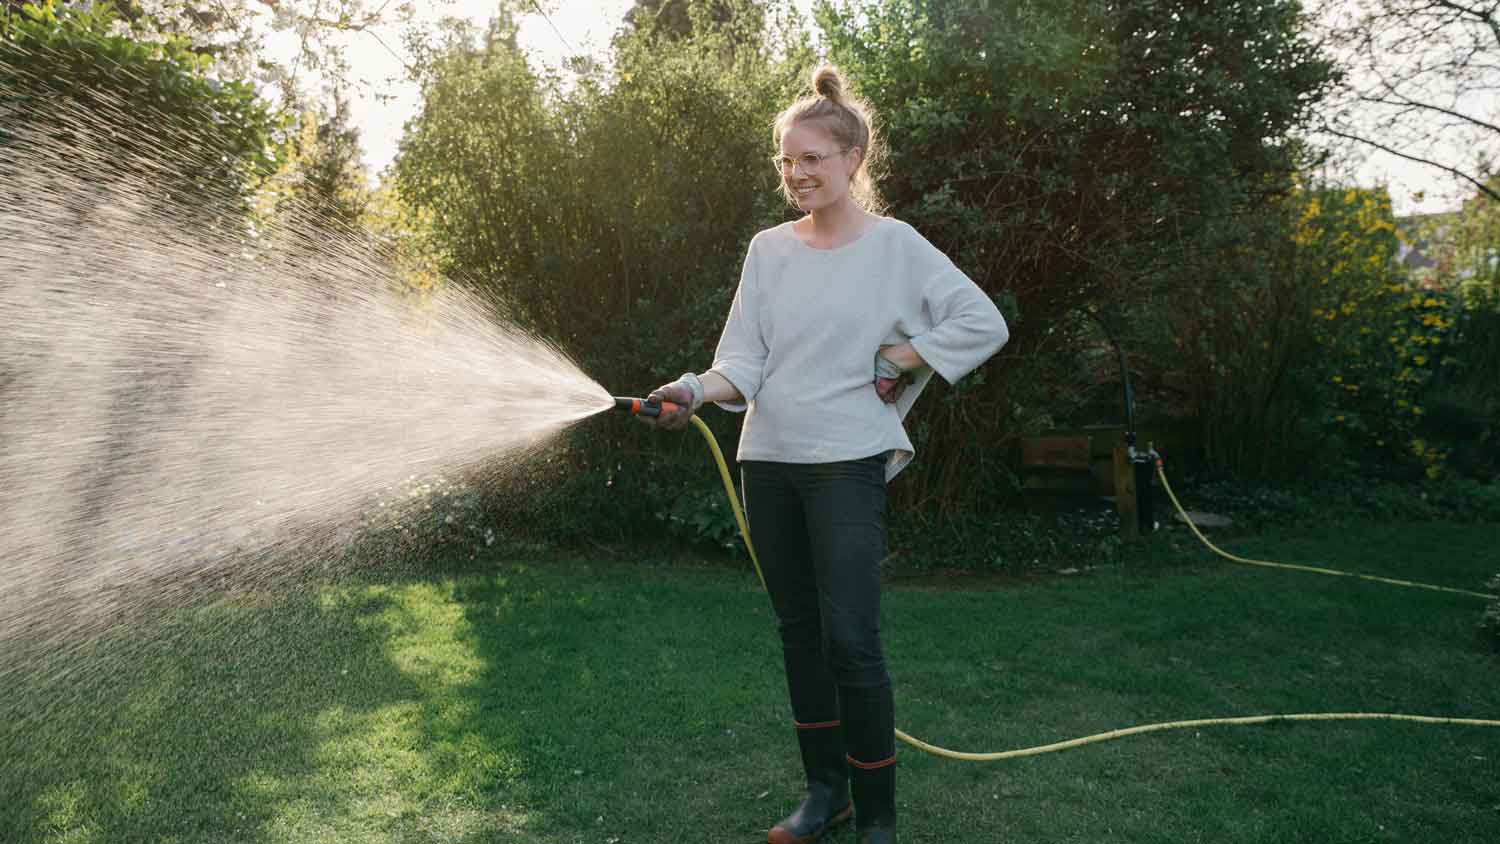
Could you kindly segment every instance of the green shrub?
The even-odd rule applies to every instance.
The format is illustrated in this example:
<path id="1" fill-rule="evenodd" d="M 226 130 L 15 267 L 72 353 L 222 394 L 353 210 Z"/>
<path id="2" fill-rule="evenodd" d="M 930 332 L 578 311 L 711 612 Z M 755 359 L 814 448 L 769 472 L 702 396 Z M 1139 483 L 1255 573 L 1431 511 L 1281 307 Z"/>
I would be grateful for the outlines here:
<path id="1" fill-rule="evenodd" d="M 994 509 L 987 479 L 1020 434 L 1077 408 L 1079 376 L 1094 374 L 1085 356 L 1093 340 L 1082 313 L 1111 319 L 1135 310 L 1150 320 L 1155 302 L 1172 300 L 1185 287 L 1212 287 L 1229 282 L 1216 268 L 1217 229 L 1255 219 L 1297 166 L 1301 150 L 1283 139 L 1301 123 L 1328 80 L 1329 66 L 1303 34 L 1298 3 L 1218 4 L 1209 15 L 1201 4 L 1185 2 L 1122 3 L 1070 0 L 1042 4 L 1009 0 L 871 0 L 819 6 L 818 17 L 830 54 L 884 119 L 890 152 L 883 190 L 894 215 L 911 222 L 995 298 L 1011 326 L 1011 341 L 977 383 L 959 385 L 936 404 L 925 398 L 916 411 L 929 426 L 922 460 L 892 493 L 898 510 L 937 508 L 945 517 Z M 1186 265 L 1209 271 L 1189 278 L 1165 270 Z"/>
<path id="2" fill-rule="evenodd" d="M 1187 508 L 1225 514 L 1241 524 L 1270 528 L 1353 520 L 1399 520 L 1420 521 L 1443 520 L 1471 523 L 1500 523 L 1500 485 L 1454 476 L 1420 481 L 1372 475 L 1358 470 L 1349 473 L 1293 483 L 1220 479 L 1174 484 L 1174 490 Z M 1159 499 L 1158 508 L 1171 504 Z"/>
<path id="3" fill-rule="evenodd" d="M 658 484 L 652 484 L 653 499 L 664 503 L 655 514 L 656 521 L 664 526 L 668 535 L 693 545 L 742 554 L 743 542 L 738 526 L 722 483 L 715 472 L 712 478 L 700 483 L 683 483 L 669 490 Z"/>
<path id="4" fill-rule="evenodd" d="M 1456 296 L 1452 345 L 1442 353 L 1443 366 L 1436 375 L 1424 401 L 1427 409 L 1422 430 L 1448 454 L 1448 465 L 1453 471 L 1478 479 L 1500 479 L 1500 379 L 1495 376 L 1500 370 L 1500 291 L 1472 285 Z"/>
<path id="5" fill-rule="evenodd" d="M 985 515 L 967 514 L 946 518 L 935 515 L 901 514 L 890 521 L 890 546 L 896 568 L 923 570 L 940 568 L 1017 573 L 1089 566 L 1115 561 L 1124 546 L 1118 535 L 1118 519 L 1111 510 L 1059 513 L 1054 524 L 1037 514 L 1018 510 L 1002 510 Z"/>
<path id="6" fill-rule="evenodd" d="M 1344 460 L 1343 433 L 1360 421 L 1341 409 L 1345 395 L 1369 395 L 1369 385 L 1354 384 L 1347 367 L 1358 364 L 1371 307 L 1397 280 L 1395 227 L 1389 199 L 1383 192 L 1314 186 L 1293 191 L 1251 219 L 1232 219 L 1213 228 L 1208 235 L 1217 248 L 1209 255 L 1190 258 L 1171 271 L 1179 289 L 1160 303 L 1160 319 L 1173 330 L 1147 348 L 1160 367 L 1184 385 L 1199 423 L 1206 466 L 1216 472 L 1242 478 L 1292 478 L 1328 471 Z"/>

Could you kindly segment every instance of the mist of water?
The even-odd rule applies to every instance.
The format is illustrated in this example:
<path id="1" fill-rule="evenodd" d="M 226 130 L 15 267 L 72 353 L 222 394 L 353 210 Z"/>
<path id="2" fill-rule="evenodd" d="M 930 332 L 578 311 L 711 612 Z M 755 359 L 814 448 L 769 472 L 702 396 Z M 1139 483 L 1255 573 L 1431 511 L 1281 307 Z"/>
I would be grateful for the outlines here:
<path id="1" fill-rule="evenodd" d="M 211 597 L 216 574 L 269 583 L 358 539 L 368 508 L 401 506 L 391 492 L 406 479 L 456 476 L 537 450 L 566 425 L 610 407 L 610 397 L 562 352 L 507 320 L 502 310 L 455 285 L 421 297 L 400 293 L 389 269 L 357 232 L 309 237 L 292 227 L 248 239 L 243 227 L 218 230 L 187 205 L 165 196 L 159 162 L 123 167 L 117 142 L 103 145 L 96 115 L 60 113 L 41 126 L 34 122 L 0 150 L 0 553 L 0 689 L 23 675 L 63 678 L 81 669 L 89 643 L 122 624 L 149 626 L 149 616 Z"/>

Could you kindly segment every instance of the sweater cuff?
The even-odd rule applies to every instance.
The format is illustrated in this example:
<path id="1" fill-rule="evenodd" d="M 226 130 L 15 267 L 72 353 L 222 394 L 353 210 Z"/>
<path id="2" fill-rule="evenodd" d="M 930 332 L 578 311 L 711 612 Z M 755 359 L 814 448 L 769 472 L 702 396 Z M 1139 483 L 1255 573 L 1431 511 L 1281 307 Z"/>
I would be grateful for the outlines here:
<path id="1" fill-rule="evenodd" d="M 973 367 L 965 368 L 960 364 L 948 360 L 941 350 L 928 341 L 926 334 L 910 338 L 909 342 L 920 357 L 939 375 L 949 384 L 954 384 L 970 371 Z"/>

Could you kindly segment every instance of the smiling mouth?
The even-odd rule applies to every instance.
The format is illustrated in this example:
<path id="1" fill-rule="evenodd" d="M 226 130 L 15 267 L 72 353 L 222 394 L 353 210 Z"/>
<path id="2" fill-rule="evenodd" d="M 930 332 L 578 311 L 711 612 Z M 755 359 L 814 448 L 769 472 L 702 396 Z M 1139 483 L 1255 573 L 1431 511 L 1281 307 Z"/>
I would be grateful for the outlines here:
<path id="1" fill-rule="evenodd" d="M 793 192 L 798 196 L 805 196 L 816 190 L 817 186 L 812 184 L 811 186 L 799 187 L 793 187 Z"/>

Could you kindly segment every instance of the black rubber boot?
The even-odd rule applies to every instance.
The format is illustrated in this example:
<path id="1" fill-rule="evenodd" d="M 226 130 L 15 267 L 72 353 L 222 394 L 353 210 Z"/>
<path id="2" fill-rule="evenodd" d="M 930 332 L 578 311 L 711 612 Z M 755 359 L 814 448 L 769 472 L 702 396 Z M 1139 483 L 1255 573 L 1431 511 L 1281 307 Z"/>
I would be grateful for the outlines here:
<path id="1" fill-rule="evenodd" d="M 797 725 L 797 736 L 807 780 L 808 795 L 792 814 L 775 825 L 768 833 L 768 844 L 806 844 L 817 840 L 830 830 L 847 821 L 852 814 L 842 732 L 839 721 Z"/>
<path id="2" fill-rule="evenodd" d="M 854 808 L 857 844 L 893 844 L 896 840 L 894 705 L 891 685 L 887 682 L 872 687 L 840 687 L 839 701 L 846 742 Z"/>
<path id="3" fill-rule="evenodd" d="M 871 763 L 860 762 L 851 756 L 848 758 L 855 811 L 856 844 L 896 844 L 895 775 L 895 757 Z"/>

